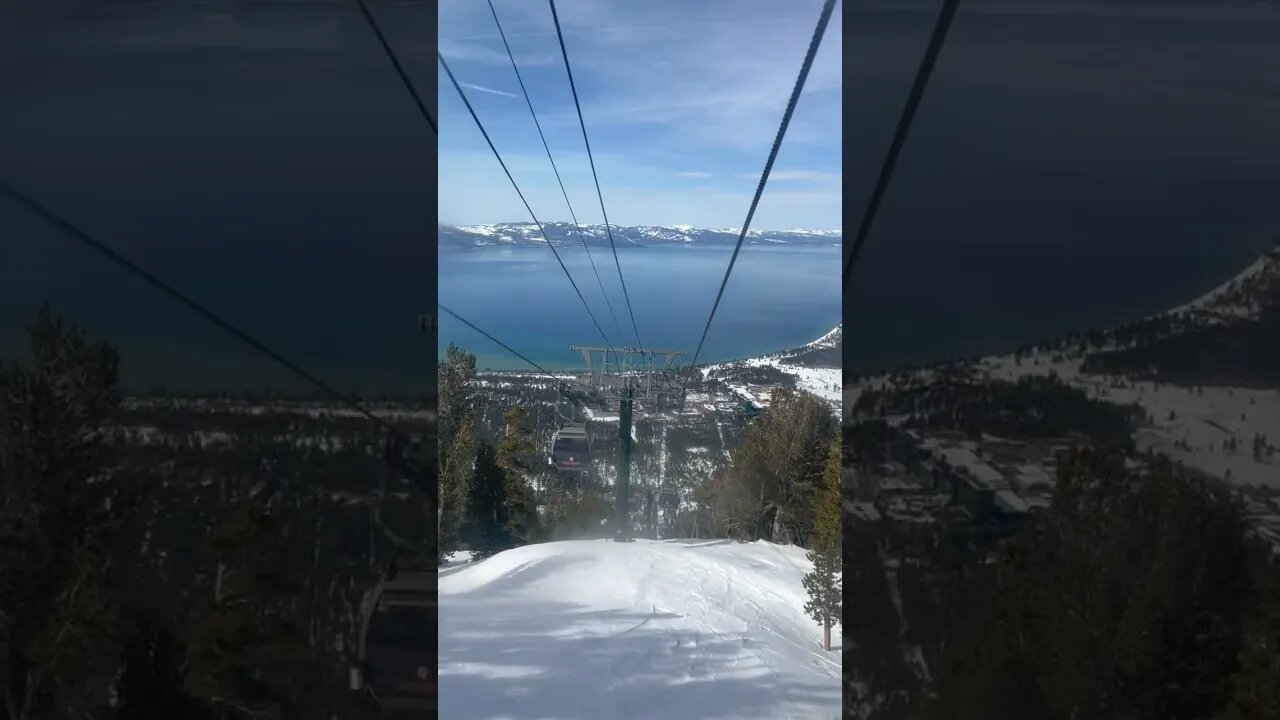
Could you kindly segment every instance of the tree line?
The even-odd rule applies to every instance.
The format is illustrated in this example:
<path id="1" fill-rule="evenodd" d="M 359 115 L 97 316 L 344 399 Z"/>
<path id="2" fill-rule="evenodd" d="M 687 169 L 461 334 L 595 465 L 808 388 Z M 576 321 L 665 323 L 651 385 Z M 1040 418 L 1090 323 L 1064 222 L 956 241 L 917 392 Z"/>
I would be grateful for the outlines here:
<path id="1" fill-rule="evenodd" d="M 1088 437 L 1094 445 L 1132 449 L 1134 428 L 1147 417 L 1145 411 L 1138 405 L 1124 406 L 1092 399 L 1081 389 L 1068 385 L 1055 376 L 1032 375 L 1013 382 L 1003 380 L 967 381 L 942 381 L 918 388 L 869 390 L 862 393 L 852 409 L 853 415 L 883 418 L 893 415 L 913 415 L 910 425 L 962 431 L 976 437 L 984 432 L 1013 437 L 1062 437 L 1077 433 Z"/>

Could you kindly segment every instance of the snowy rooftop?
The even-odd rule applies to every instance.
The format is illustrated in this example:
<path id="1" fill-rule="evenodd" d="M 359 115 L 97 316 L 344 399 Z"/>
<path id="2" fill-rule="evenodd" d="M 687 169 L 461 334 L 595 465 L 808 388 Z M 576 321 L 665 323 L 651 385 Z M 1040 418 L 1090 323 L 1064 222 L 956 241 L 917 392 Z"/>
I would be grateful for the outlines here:
<path id="1" fill-rule="evenodd" d="M 1053 479 L 1044 467 L 1037 465 L 1018 465 L 1017 472 L 1021 484 L 1027 487 L 1042 486 L 1053 486 Z"/>
<path id="2" fill-rule="evenodd" d="M 1016 494 L 1009 490 L 997 490 L 994 495 L 994 501 L 997 507 L 1004 513 L 1022 513 L 1027 512 L 1030 508 L 1029 504 Z"/>

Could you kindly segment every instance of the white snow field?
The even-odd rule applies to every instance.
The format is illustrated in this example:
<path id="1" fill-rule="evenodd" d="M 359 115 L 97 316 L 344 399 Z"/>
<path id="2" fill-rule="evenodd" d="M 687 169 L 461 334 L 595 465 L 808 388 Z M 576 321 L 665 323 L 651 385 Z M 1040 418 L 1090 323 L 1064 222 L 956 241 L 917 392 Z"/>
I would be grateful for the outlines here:
<path id="1" fill-rule="evenodd" d="M 842 324 L 838 324 L 822 336 L 796 349 L 743 360 L 709 365 L 701 369 L 703 379 L 713 372 L 735 364 L 753 367 L 769 366 L 793 377 L 798 388 L 818 396 L 830 404 L 838 415 L 841 410 L 843 387 L 841 368 L 809 367 L 788 362 L 798 355 L 811 350 L 833 348 L 842 340 Z M 746 387 L 728 382 L 729 391 L 763 406 L 768 404 L 767 396 L 753 395 Z"/>
<path id="2" fill-rule="evenodd" d="M 984 357 L 972 368 L 986 377 L 1016 382 L 1023 377 L 1056 374 L 1063 382 L 1083 390 L 1092 398 L 1123 405 L 1136 404 L 1146 409 L 1151 421 L 1138 429 L 1134 436 L 1138 451 L 1153 450 L 1213 476 L 1241 485 L 1280 488 L 1280 457 L 1253 457 L 1253 437 L 1260 433 L 1273 445 L 1280 439 L 1280 389 L 1263 390 L 1241 387 L 1192 388 L 1134 380 L 1126 377 L 1083 373 L 1080 352 L 1039 349 L 1020 358 L 1009 353 Z M 1280 275 L 1280 245 L 1220 286 L 1172 310 L 1158 314 L 1194 318 L 1201 327 L 1231 320 L 1258 318 L 1263 309 L 1256 296 L 1259 288 Z M 850 409 L 865 389 L 886 387 L 893 381 L 886 375 L 863 377 L 842 388 L 845 407 Z M 936 379 L 935 369 L 923 368 L 910 372 L 910 382 L 925 385 Z M 1226 452 L 1222 443 L 1230 438 L 1239 444 L 1238 451 Z"/>
<path id="3" fill-rule="evenodd" d="M 441 570 L 439 585 L 439 716 L 451 720 L 550 719 L 772 720 L 838 718 L 841 710 L 840 627 L 833 628 L 832 652 L 821 650 L 821 628 L 802 611 L 807 598 L 801 576 L 812 569 L 803 549 L 760 542 L 742 544 L 724 540 L 614 541 L 584 540 L 530 545 L 501 553 L 485 560 Z"/>
<path id="4" fill-rule="evenodd" d="M 1151 422 L 1137 430 L 1135 437 L 1138 451 L 1151 449 L 1219 478 L 1240 484 L 1280 488 L 1280 461 L 1272 458 L 1255 459 L 1252 453 L 1254 433 L 1261 433 L 1273 443 L 1280 437 L 1280 390 L 1221 387 L 1202 388 L 1198 394 L 1190 388 L 1080 372 L 1080 359 L 1055 360 L 1046 354 L 1016 362 L 1011 355 L 983 359 L 978 368 L 988 376 L 1014 381 L 1025 376 L 1055 372 L 1061 380 L 1086 392 L 1090 397 L 1117 404 L 1138 404 L 1148 412 Z M 1226 452 L 1221 445 L 1228 439 L 1235 439 L 1241 448 L 1233 453 Z M 1174 446 L 1179 439 L 1188 445 L 1184 450 Z"/>

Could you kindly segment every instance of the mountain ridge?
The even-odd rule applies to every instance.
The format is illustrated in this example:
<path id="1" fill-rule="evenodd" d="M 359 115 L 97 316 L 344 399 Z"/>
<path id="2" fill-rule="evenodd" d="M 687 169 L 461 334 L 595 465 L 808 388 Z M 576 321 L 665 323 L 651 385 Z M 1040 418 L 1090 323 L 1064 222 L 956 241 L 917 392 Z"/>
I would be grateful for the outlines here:
<path id="1" fill-rule="evenodd" d="M 555 247 L 581 246 L 584 238 L 589 246 L 609 247 L 609 230 L 613 234 L 614 245 L 620 249 L 626 248 L 734 245 L 738 239 L 741 228 L 698 228 L 687 225 L 611 225 L 608 232 L 604 225 L 582 224 L 582 236 L 572 222 L 545 222 L 541 227 Z M 460 226 L 439 224 L 437 228 L 437 238 L 441 247 L 468 248 L 497 247 L 532 247 L 546 245 L 538 226 L 529 221 Z M 840 246 L 843 231 L 795 228 L 790 230 L 749 230 L 744 244 L 777 245 L 796 247 L 825 247 Z"/>
<path id="2" fill-rule="evenodd" d="M 894 370 L 852 378 L 843 388 L 844 405 L 852 422 L 865 392 L 887 389 L 916 392 L 939 383 L 1019 382 L 1028 377 L 1050 377 L 1083 392 L 1091 399 L 1125 407 L 1139 406 L 1146 415 L 1132 436 L 1138 452 L 1159 452 L 1211 476 L 1243 486 L 1280 487 L 1270 448 L 1280 433 L 1280 243 L 1221 284 L 1190 301 L 1132 323 L 1034 344 L 987 356 Z M 1237 452 L 1224 442 L 1256 443 L 1261 452 Z"/>

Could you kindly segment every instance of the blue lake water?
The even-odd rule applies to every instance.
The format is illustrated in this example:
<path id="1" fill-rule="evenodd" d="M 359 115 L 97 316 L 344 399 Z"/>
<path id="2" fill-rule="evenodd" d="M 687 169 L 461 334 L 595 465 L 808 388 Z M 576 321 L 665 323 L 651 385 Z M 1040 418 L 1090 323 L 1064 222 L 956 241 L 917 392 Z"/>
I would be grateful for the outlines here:
<path id="1" fill-rule="evenodd" d="M 569 351 L 569 345 L 602 345 L 604 341 L 552 253 L 544 247 L 440 251 L 439 302 L 544 367 L 571 368 L 581 366 L 580 356 Z M 800 345 L 819 337 L 841 320 L 839 248 L 782 248 L 747 245 L 740 254 L 698 362 L 738 358 Z M 647 348 L 682 349 L 693 355 L 733 249 L 727 246 L 626 249 L 618 254 L 642 345 Z M 601 281 L 597 282 L 584 248 L 557 249 L 611 344 L 637 344 L 610 250 L 591 249 Z M 481 367 L 530 369 L 525 363 L 442 312 L 439 338 L 441 352 L 451 341 L 476 354 Z M 601 282 L 608 293 L 617 324 L 601 294 Z"/>

